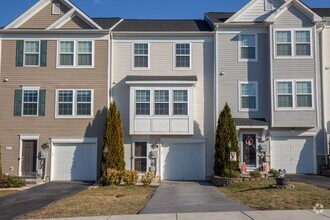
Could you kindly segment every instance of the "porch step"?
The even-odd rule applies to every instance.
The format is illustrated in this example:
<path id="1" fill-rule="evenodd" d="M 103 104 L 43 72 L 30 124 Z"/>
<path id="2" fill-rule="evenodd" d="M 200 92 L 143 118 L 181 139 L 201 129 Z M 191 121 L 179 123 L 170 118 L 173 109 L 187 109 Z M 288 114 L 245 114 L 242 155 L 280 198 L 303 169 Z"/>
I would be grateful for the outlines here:
<path id="1" fill-rule="evenodd" d="M 321 171 L 321 175 L 324 176 L 329 176 L 330 178 L 330 169 L 324 169 L 322 170 Z"/>
<path id="2" fill-rule="evenodd" d="M 36 177 L 32 176 L 33 177 L 29 176 L 23 176 L 20 178 L 24 179 L 27 185 L 37 185 L 42 183 L 44 181 L 40 178 Z"/>

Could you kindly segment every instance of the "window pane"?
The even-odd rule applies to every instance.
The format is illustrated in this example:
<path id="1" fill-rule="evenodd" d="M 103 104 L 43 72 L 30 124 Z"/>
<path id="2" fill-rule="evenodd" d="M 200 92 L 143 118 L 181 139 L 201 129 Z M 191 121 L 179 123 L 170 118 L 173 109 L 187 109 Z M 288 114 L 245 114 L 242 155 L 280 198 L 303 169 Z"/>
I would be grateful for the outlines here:
<path id="1" fill-rule="evenodd" d="M 179 55 L 190 55 L 190 44 L 176 44 L 176 54 Z"/>
<path id="2" fill-rule="evenodd" d="M 242 107 L 243 108 L 256 109 L 256 97 L 242 97 L 242 102 L 241 100 L 242 104 L 241 103 Z"/>
<path id="3" fill-rule="evenodd" d="M 277 85 L 277 90 L 278 94 L 292 94 L 292 83 L 290 82 L 278 82 Z"/>
<path id="4" fill-rule="evenodd" d="M 25 65 L 39 65 L 39 54 L 25 54 Z"/>
<path id="5" fill-rule="evenodd" d="M 78 42 L 78 53 L 91 53 L 92 51 L 92 42 L 90 41 L 85 41 L 83 42 Z"/>
<path id="6" fill-rule="evenodd" d="M 241 50 L 241 58 L 244 59 L 256 59 L 255 49 L 257 48 L 253 47 L 242 47 Z"/>
<path id="7" fill-rule="evenodd" d="M 147 170 L 147 159 L 145 158 L 135 158 L 134 163 L 135 170 L 139 172 L 146 172 Z"/>
<path id="8" fill-rule="evenodd" d="M 168 115 L 169 113 L 169 103 L 155 103 L 155 115 Z"/>
<path id="9" fill-rule="evenodd" d="M 71 66 L 73 65 L 73 61 L 74 55 L 72 54 L 61 54 L 60 57 L 60 65 L 66 65 Z"/>
<path id="10" fill-rule="evenodd" d="M 136 93 L 136 102 L 150 102 L 150 90 L 137 90 Z"/>
<path id="11" fill-rule="evenodd" d="M 297 82 L 297 93 L 300 94 L 311 94 L 312 92 L 311 86 L 311 82 Z"/>
<path id="12" fill-rule="evenodd" d="M 188 113 L 188 104 L 186 103 L 174 103 L 174 115 L 187 115 Z"/>
<path id="13" fill-rule="evenodd" d="M 278 107 L 293 107 L 292 96 L 293 95 L 279 95 L 278 98 Z"/>
<path id="14" fill-rule="evenodd" d="M 81 65 L 88 66 L 92 65 L 92 55 L 90 54 L 79 54 L 78 57 L 78 65 Z"/>
<path id="15" fill-rule="evenodd" d="M 278 44 L 277 47 L 277 56 L 291 56 L 292 54 L 291 48 L 291 44 Z"/>
<path id="16" fill-rule="evenodd" d="M 59 91 L 59 102 L 73 102 L 73 91 L 68 91 L 63 90 Z"/>
<path id="17" fill-rule="evenodd" d="M 25 52 L 29 52 L 28 53 L 30 52 L 39 53 L 39 42 L 37 41 L 25 41 Z"/>
<path id="18" fill-rule="evenodd" d="M 36 90 L 24 90 L 24 102 L 38 102 L 38 91 Z"/>
<path id="19" fill-rule="evenodd" d="M 310 32 L 308 31 L 297 31 L 295 32 L 296 36 L 296 42 L 301 43 L 310 42 Z"/>
<path id="20" fill-rule="evenodd" d="M 148 44 L 134 44 L 134 54 L 137 55 L 148 55 Z"/>
<path id="21" fill-rule="evenodd" d="M 188 56 L 176 56 L 176 67 L 190 67 L 190 57 Z"/>
<path id="22" fill-rule="evenodd" d="M 254 84 L 250 83 L 252 84 L 241 84 L 241 95 L 250 96 L 256 96 L 256 84 Z"/>
<path id="23" fill-rule="evenodd" d="M 173 93 L 173 101 L 176 102 L 187 102 L 188 100 L 188 91 L 186 90 L 174 90 Z"/>
<path id="24" fill-rule="evenodd" d="M 147 155 L 147 143 L 145 142 L 135 142 L 135 147 L 134 156 L 137 157 L 146 157 Z"/>
<path id="25" fill-rule="evenodd" d="M 136 103 L 136 115 L 150 115 L 150 103 Z"/>
<path id="26" fill-rule="evenodd" d="M 312 96 L 310 95 L 297 95 L 297 107 L 312 107 Z"/>
<path id="27" fill-rule="evenodd" d="M 38 103 L 38 91 L 36 90 L 24 90 L 23 93 L 24 94 L 23 99 L 23 115 L 37 115 Z"/>
<path id="28" fill-rule="evenodd" d="M 91 91 L 89 90 L 81 90 L 77 91 L 77 102 L 91 102 Z"/>
<path id="29" fill-rule="evenodd" d="M 291 31 L 277 31 L 276 34 L 276 42 L 279 43 L 287 43 L 291 42 Z"/>
<path id="30" fill-rule="evenodd" d="M 134 67 L 146 67 L 147 69 L 148 65 L 148 56 L 135 56 L 134 59 Z"/>
<path id="31" fill-rule="evenodd" d="M 296 55 L 299 56 L 310 56 L 311 54 L 310 44 L 296 44 Z"/>
<path id="32" fill-rule="evenodd" d="M 58 115 L 72 115 L 73 109 L 73 104 L 71 103 L 59 103 L 59 110 Z"/>
<path id="33" fill-rule="evenodd" d="M 37 115 L 37 113 L 38 103 L 24 103 L 23 108 L 23 115 Z"/>
<path id="34" fill-rule="evenodd" d="M 167 90 L 155 90 L 155 102 L 168 102 L 169 100 L 169 91 Z"/>
<path id="35" fill-rule="evenodd" d="M 241 46 L 254 47 L 255 47 L 255 35 L 241 35 Z"/>
<path id="36" fill-rule="evenodd" d="M 91 104 L 89 103 L 77 103 L 77 115 L 91 115 Z"/>
<path id="37" fill-rule="evenodd" d="M 60 53 L 73 53 L 74 51 L 74 42 L 72 41 L 63 41 L 61 42 L 60 43 Z"/>

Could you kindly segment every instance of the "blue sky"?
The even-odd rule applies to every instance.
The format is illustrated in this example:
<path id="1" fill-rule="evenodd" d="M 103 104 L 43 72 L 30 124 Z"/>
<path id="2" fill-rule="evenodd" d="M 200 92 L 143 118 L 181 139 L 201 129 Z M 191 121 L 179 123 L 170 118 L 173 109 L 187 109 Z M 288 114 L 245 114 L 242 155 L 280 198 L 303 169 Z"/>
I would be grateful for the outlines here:
<path id="1" fill-rule="evenodd" d="M 202 19 L 204 12 L 215 11 L 236 11 L 245 5 L 250 0 L 72 0 L 74 3 L 91 17 L 113 17 L 134 18 L 157 19 Z M 6 25 L 38 1 L 39 0 L 2 0 L 6 7 L 0 7 L 0 26 Z M 311 7 L 330 7 L 330 0 L 302 0 Z"/>

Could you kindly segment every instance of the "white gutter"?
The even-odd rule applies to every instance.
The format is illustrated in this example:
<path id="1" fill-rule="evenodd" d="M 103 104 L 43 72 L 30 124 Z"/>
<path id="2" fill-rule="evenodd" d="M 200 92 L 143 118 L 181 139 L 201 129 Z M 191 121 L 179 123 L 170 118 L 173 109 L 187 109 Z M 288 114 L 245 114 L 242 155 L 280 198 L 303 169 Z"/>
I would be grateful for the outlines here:
<path id="1" fill-rule="evenodd" d="M 219 31 L 218 29 L 218 25 L 216 25 L 215 28 L 215 34 L 214 41 L 215 39 L 214 48 L 214 67 L 215 71 L 214 80 L 214 92 L 215 96 L 214 109 L 214 122 L 215 132 L 217 128 L 217 124 L 219 113 L 219 101 L 218 99 L 219 95 L 218 86 L 219 80 L 219 76 L 218 57 L 218 35 Z"/>
<path id="2" fill-rule="evenodd" d="M 269 55 L 270 61 L 270 79 L 271 101 L 271 120 L 269 127 L 273 127 L 275 123 L 274 122 L 274 92 L 273 75 L 273 42 L 272 38 L 273 30 L 273 25 L 270 25 L 269 28 L 269 35 L 270 53 L 270 57 Z"/>
<path id="3" fill-rule="evenodd" d="M 317 50 L 316 52 L 317 46 L 317 39 L 316 41 L 317 33 L 315 24 L 313 28 L 314 36 L 314 52 L 313 50 L 314 58 L 314 63 L 315 79 L 315 83 L 316 87 L 315 91 L 316 95 L 316 104 L 317 110 L 316 112 L 317 126 L 320 127 L 320 111 L 318 110 L 319 106 L 319 96 L 318 75 L 317 58 Z M 322 126 L 323 128 L 323 123 Z"/>

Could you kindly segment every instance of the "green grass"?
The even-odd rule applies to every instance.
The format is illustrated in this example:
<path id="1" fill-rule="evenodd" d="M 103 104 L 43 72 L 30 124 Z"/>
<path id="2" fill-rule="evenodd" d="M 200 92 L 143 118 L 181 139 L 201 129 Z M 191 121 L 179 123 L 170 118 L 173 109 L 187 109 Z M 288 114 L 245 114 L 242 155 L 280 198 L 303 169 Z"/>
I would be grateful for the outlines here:
<path id="1" fill-rule="evenodd" d="M 219 190 L 228 196 L 238 201 L 255 209 L 260 210 L 285 210 L 308 209 L 312 209 L 317 202 L 323 204 L 326 209 L 330 209 L 330 190 L 325 189 L 310 185 L 302 183 L 290 182 L 290 184 L 294 185 L 294 189 L 284 189 L 270 188 L 269 185 L 275 184 L 275 180 L 260 180 L 256 181 L 247 181 L 240 183 L 234 184 L 224 187 L 219 187 Z"/>

